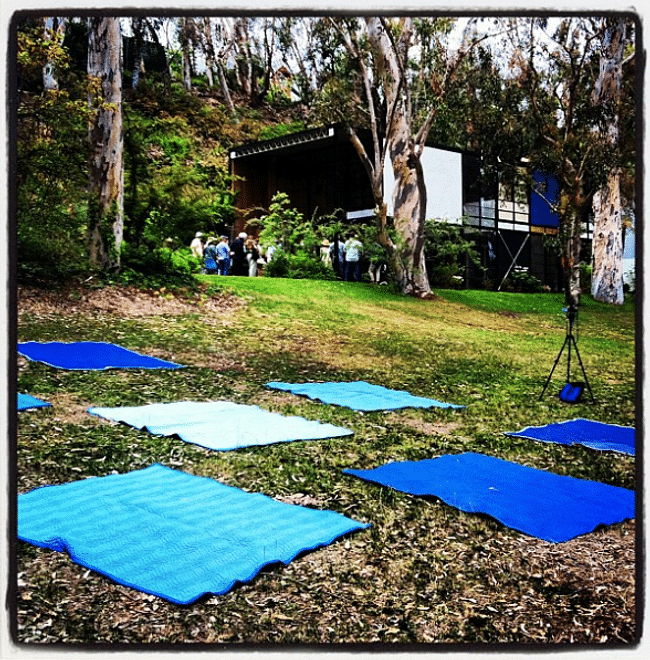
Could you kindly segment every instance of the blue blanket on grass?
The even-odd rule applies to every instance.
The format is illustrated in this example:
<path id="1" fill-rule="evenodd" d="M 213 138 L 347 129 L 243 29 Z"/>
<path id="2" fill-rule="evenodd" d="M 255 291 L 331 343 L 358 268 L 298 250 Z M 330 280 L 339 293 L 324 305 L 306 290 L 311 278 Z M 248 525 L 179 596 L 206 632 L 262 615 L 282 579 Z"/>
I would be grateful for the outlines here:
<path id="1" fill-rule="evenodd" d="M 353 435 L 352 431 L 341 427 L 309 420 L 296 416 L 285 416 L 267 411 L 255 406 L 237 404 L 225 401 L 203 402 L 184 401 L 164 404 L 152 404 L 143 406 L 109 408 L 93 407 L 88 409 L 89 413 L 118 422 L 123 422 L 140 429 L 145 429 L 152 433 L 167 436 L 176 435 L 185 441 L 214 450 L 228 450 L 251 446 L 299 440 L 320 439 Z"/>
<path id="2" fill-rule="evenodd" d="M 570 420 L 538 427 L 528 427 L 516 432 L 505 432 L 507 436 L 526 438 L 546 442 L 570 445 L 578 444 L 600 451 L 612 451 L 635 456 L 635 428 L 627 427 L 577 418 L 579 419 Z"/>
<path id="3" fill-rule="evenodd" d="M 600 483 L 564 476 L 475 453 L 465 453 L 414 462 L 394 462 L 369 470 L 346 469 L 344 473 L 415 495 L 437 497 L 449 505 L 466 512 L 485 513 L 514 529 L 554 543 L 567 541 L 577 536 L 591 532 L 600 525 L 611 525 L 635 516 L 635 491 Z"/>
<path id="4" fill-rule="evenodd" d="M 32 408 L 43 407 L 48 407 L 52 405 L 48 402 L 44 401 L 33 396 L 28 394 L 18 393 L 17 396 L 17 410 L 24 410 Z"/>
<path id="5" fill-rule="evenodd" d="M 463 406 L 441 402 L 433 399 L 415 396 L 405 391 L 393 390 L 363 381 L 348 382 L 304 383 L 306 384 L 275 382 L 269 382 L 265 385 L 272 389 L 288 391 L 294 394 L 306 396 L 326 404 L 331 404 L 350 408 L 357 411 L 369 411 L 392 410 L 407 408 L 462 408 Z"/>
<path id="6" fill-rule="evenodd" d="M 71 370 L 101 370 L 113 368 L 152 369 L 172 369 L 183 368 L 180 365 L 154 357 L 146 356 L 114 344 L 103 342 L 50 342 L 42 343 L 30 341 L 18 344 L 18 353 L 31 360 L 41 362 L 55 368 Z"/>
<path id="7" fill-rule="evenodd" d="M 224 594 L 237 583 L 251 581 L 264 566 L 278 562 L 288 564 L 301 552 L 330 544 L 339 536 L 368 526 L 331 511 L 321 511 L 279 502 L 261 494 L 249 493 L 204 477 L 198 477 L 155 464 L 145 469 L 124 474 L 91 478 L 61 485 L 43 487 L 18 496 L 18 538 L 32 544 L 58 551 L 67 550 L 75 562 L 105 575 L 119 583 L 179 604 L 191 603 L 204 594 Z"/>

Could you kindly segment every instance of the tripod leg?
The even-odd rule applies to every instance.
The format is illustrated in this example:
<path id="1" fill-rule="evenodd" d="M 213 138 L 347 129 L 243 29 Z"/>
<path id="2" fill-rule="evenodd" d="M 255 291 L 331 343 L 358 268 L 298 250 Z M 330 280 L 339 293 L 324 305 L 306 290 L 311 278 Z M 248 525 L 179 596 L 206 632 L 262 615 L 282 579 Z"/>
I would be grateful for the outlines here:
<path id="1" fill-rule="evenodd" d="M 560 350 L 548 377 L 541 394 L 540 395 L 539 399 L 540 401 L 543 397 L 550 382 L 554 372 L 559 362 L 563 352 L 569 341 L 569 337 L 568 334 Z"/>
<path id="2" fill-rule="evenodd" d="M 595 399 L 589 383 L 583 363 L 580 356 L 577 344 L 573 336 L 571 338 L 575 351 L 577 357 L 579 362 L 586 385 L 591 397 L 592 403 L 595 403 Z"/>

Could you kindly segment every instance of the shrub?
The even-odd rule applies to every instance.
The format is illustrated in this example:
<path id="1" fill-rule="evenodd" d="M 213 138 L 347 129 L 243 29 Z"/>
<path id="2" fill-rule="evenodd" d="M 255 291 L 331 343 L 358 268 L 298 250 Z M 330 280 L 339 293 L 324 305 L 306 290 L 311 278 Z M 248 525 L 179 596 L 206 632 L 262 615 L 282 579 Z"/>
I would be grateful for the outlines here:
<path id="1" fill-rule="evenodd" d="M 310 279 L 331 280 L 336 279 L 336 275 L 331 268 L 317 257 L 303 250 L 299 250 L 296 254 L 288 254 L 279 248 L 274 254 L 270 262 L 265 266 L 264 271 L 265 276 L 270 277 L 281 277 L 295 279 Z"/>
<path id="2" fill-rule="evenodd" d="M 157 248 L 151 249 L 145 246 L 133 246 L 124 242 L 122 249 L 120 272 L 114 277 L 114 281 L 143 288 L 159 288 L 163 286 L 196 286 L 196 282 L 192 274 L 197 259 L 191 256 L 188 249 L 175 251 L 165 248 Z"/>
<path id="3" fill-rule="evenodd" d="M 463 225 L 455 225 L 439 220 L 427 220 L 425 224 L 425 253 L 427 272 L 431 286 L 443 288 L 456 288 L 457 278 L 461 276 L 462 261 L 468 256 L 475 264 L 480 264 L 480 259 L 473 242 L 463 235 Z"/>
<path id="4" fill-rule="evenodd" d="M 526 270 L 514 270 L 504 283 L 504 290 L 511 291 L 531 293 L 538 293 L 543 291 L 543 287 L 542 283 L 538 278 L 531 274 Z"/>

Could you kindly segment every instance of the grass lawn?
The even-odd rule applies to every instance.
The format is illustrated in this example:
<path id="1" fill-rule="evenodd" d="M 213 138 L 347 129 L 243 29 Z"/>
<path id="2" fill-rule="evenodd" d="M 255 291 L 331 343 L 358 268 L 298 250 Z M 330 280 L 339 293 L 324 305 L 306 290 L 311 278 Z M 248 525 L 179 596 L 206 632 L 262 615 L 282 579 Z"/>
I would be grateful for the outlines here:
<path id="1" fill-rule="evenodd" d="M 635 640 L 635 526 L 632 520 L 556 545 L 514 531 L 486 516 L 463 513 L 432 498 L 414 497 L 342 474 L 344 468 L 370 468 L 392 461 L 417 460 L 471 450 L 557 473 L 635 489 L 635 460 L 624 455 L 510 438 L 502 432 L 580 417 L 629 426 L 635 426 L 635 308 L 632 300 L 618 307 L 595 303 L 585 295 L 578 317 L 578 345 L 596 402 L 567 406 L 554 396 L 566 380 L 566 353 L 543 400 L 538 398 L 566 335 L 562 295 L 439 290 L 434 300 L 422 301 L 395 295 L 385 287 L 337 282 L 202 276 L 207 288 L 185 300 L 178 293 L 156 292 L 150 314 L 93 306 L 93 291 L 62 291 L 58 306 L 43 307 L 37 298 L 19 298 L 18 341 L 104 340 L 187 365 L 179 371 L 63 371 L 19 360 L 18 390 L 49 400 L 54 406 L 18 414 L 17 491 L 143 468 L 155 462 L 281 500 L 338 512 L 373 526 L 295 559 L 287 566 L 267 566 L 256 578 L 222 596 L 210 596 L 183 607 L 120 585 L 71 562 L 68 556 L 19 542 L 17 554 L 18 584 L 16 628 L 19 641 L 30 643 L 153 644 L 183 643 L 310 644 L 438 643 L 629 644 Z M 90 406 L 126 406 L 181 400 L 229 400 L 353 429 L 353 437 L 297 442 L 219 452 L 107 422 L 84 412 Z M 269 381 L 362 380 L 467 407 L 461 410 L 438 409 L 361 413 L 264 388 Z M 574 357 L 574 379 L 581 374 Z"/>

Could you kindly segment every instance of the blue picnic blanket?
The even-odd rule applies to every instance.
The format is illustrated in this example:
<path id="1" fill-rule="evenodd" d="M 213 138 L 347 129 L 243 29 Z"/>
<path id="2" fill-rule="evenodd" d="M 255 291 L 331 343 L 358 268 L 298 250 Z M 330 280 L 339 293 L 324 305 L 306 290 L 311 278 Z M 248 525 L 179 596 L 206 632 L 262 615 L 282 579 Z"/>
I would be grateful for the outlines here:
<path id="1" fill-rule="evenodd" d="M 353 382 L 297 383 L 270 382 L 266 383 L 267 388 L 289 391 L 297 395 L 302 395 L 321 402 L 350 408 L 359 411 L 368 411 L 391 410 L 406 408 L 462 408 L 463 406 L 441 402 L 433 399 L 416 396 L 404 391 L 390 389 L 363 381 Z"/>
<path id="2" fill-rule="evenodd" d="M 530 426 L 516 432 L 505 432 L 507 436 L 526 438 L 546 442 L 570 445 L 575 444 L 580 444 L 595 450 L 619 452 L 635 456 L 635 428 L 627 427 L 578 418 L 577 419 L 536 427 Z"/>
<path id="3" fill-rule="evenodd" d="M 261 494 L 249 493 L 204 477 L 198 477 L 156 464 L 144 469 L 123 474 L 92 478 L 60 485 L 42 487 L 18 496 L 18 539 L 57 551 L 67 550 L 75 562 L 105 575 L 119 583 L 182 604 L 187 604 L 208 593 L 224 594 L 237 583 L 251 581 L 264 566 L 278 562 L 288 564 L 301 552 L 329 544 L 341 535 L 370 526 L 331 511 L 321 511 L 280 502 Z"/>
<path id="4" fill-rule="evenodd" d="M 17 410 L 23 410 L 32 408 L 43 407 L 48 407 L 52 405 L 48 402 L 44 401 L 33 396 L 28 394 L 18 393 L 17 396 Z"/>
<path id="5" fill-rule="evenodd" d="M 94 407 L 88 409 L 89 413 L 118 422 L 123 422 L 140 429 L 145 429 L 152 433 L 167 436 L 176 435 L 185 441 L 215 450 L 228 450 L 255 445 L 261 445 L 298 440 L 320 439 L 352 435 L 353 431 L 330 424 L 312 421 L 296 416 L 286 416 L 264 410 L 256 406 L 237 404 L 225 401 L 198 402 L 184 401 L 164 404 L 150 404 L 145 406 L 108 408 Z"/>
<path id="6" fill-rule="evenodd" d="M 446 503 L 463 511 L 488 514 L 507 526 L 538 538 L 557 543 L 567 541 L 579 535 L 591 532 L 599 525 L 610 525 L 635 516 L 635 494 L 632 490 L 556 474 L 481 454 L 464 453 L 419 461 L 394 462 L 369 470 L 346 469 L 344 473 L 415 495 L 437 497 Z"/>
<path id="7" fill-rule="evenodd" d="M 111 343 L 90 341 L 65 343 L 61 342 L 50 342 L 42 343 L 31 341 L 18 344 L 18 353 L 31 360 L 41 362 L 52 367 L 71 370 L 100 370 L 112 368 L 157 369 L 177 369 L 183 366 L 165 360 L 140 354 L 136 352 Z"/>

